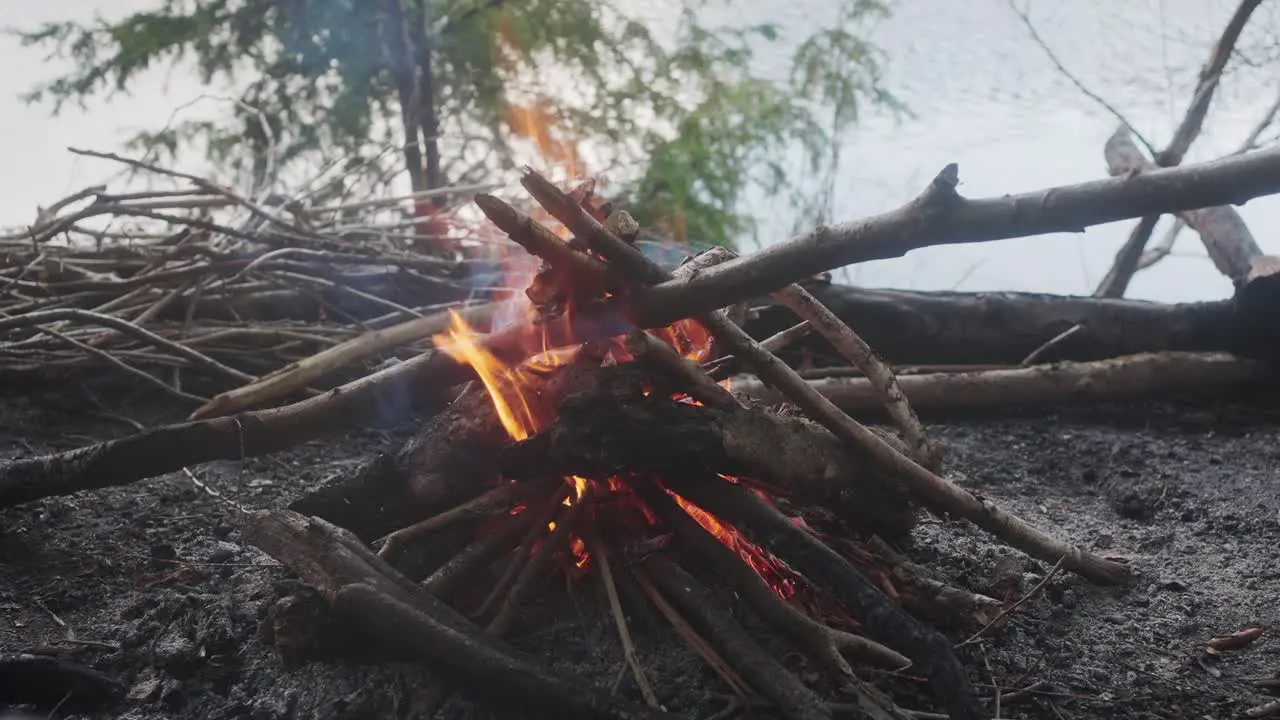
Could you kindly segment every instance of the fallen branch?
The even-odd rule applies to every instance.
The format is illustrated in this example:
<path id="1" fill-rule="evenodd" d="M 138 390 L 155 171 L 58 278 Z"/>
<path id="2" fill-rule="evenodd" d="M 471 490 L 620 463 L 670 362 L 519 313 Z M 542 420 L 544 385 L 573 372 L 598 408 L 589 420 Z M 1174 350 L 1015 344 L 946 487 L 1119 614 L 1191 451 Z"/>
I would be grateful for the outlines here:
<path id="1" fill-rule="evenodd" d="M 1214 399 L 1250 386 L 1264 388 L 1272 382 L 1275 372 L 1268 364 L 1221 354 L 1173 353 L 1151 353 L 1083 363 L 1064 362 L 1020 368 L 903 375 L 897 381 L 916 411 L 934 413 L 1031 408 L 1078 402 L 1107 402 L 1175 396 Z M 808 381 L 812 388 L 844 411 L 864 417 L 884 415 L 879 392 L 866 378 L 833 377 Z M 750 376 L 733 378 L 733 391 L 763 402 L 783 402 L 787 397 Z"/>
<path id="2" fill-rule="evenodd" d="M 1207 206 L 1183 211 L 1177 215 L 1199 234 L 1210 257 L 1219 271 L 1231 280 L 1239 288 L 1247 281 L 1264 255 L 1238 212 L 1230 206 Z M 1106 143 L 1106 156 L 1110 172 L 1114 175 L 1134 175 L 1153 171 L 1156 165 L 1144 157 L 1125 132 L 1117 132 Z"/>
<path id="3" fill-rule="evenodd" d="M 1280 352 L 1280 332 L 1263 317 L 1244 314 L 1236 302 L 1224 301 L 1169 304 L 1148 301 L 1004 292 L 960 293 L 870 289 L 813 282 L 806 289 L 845 322 L 856 325 L 859 335 L 897 370 L 909 365 L 1018 365 L 1039 348 L 1071 328 L 1082 326 L 1039 358 L 1040 362 L 1060 360 L 1090 361 L 1148 352 L 1227 352 L 1246 357 L 1265 357 Z M 791 326 L 795 315 L 784 307 L 764 300 L 757 303 L 756 318 L 745 327 L 756 337 L 770 336 Z M 779 353 L 787 359 L 804 352 L 821 359 L 824 366 L 845 364 L 816 334 L 792 346 L 796 352 Z"/>
<path id="4" fill-rule="evenodd" d="M 741 299 L 763 295 L 822 272 L 850 264 L 902 256 L 912 250 L 943 244 L 964 244 L 1063 232 L 1081 232 L 1087 227 L 1125 219 L 1219 205 L 1241 204 L 1251 199 L 1280 192 L 1280 147 L 1200 164 L 1152 171 L 1132 178 L 1115 178 L 990 199 L 966 199 L 957 194 L 958 168 L 953 163 L 942 170 L 922 195 L 895 211 L 838 226 L 822 226 L 796 238 L 708 270 L 688 280 L 665 281 L 636 295 L 632 311 L 637 323 L 647 327 L 664 326 L 673 320 L 727 306 Z"/>

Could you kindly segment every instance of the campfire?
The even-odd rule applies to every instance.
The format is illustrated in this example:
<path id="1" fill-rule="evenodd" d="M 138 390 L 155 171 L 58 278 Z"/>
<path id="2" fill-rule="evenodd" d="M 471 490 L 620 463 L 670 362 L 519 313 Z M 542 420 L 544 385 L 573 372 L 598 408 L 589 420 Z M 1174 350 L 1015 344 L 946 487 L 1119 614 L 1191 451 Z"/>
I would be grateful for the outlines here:
<path id="1" fill-rule="evenodd" d="M 455 312 L 448 329 L 433 339 L 439 354 L 467 371 L 473 380 L 399 455 L 297 501 L 288 513 L 250 512 L 245 535 L 325 593 L 327 612 L 379 639 L 382 658 L 424 658 L 443 673 L 425 706 L 433 713 L 455 690 L 505 684 L 516 700 L 577 717 L 664 717 L 636 652 L 618 584 L 631 583 L 745 707 L 771 706 L 787 718 L 829 718 L 840 706 L 874 719 L 909 717 L 888 695 L 864 681 L 863 668 L 924 678 L 938 710 L 955 719 L 985 716 L 976 693 L 944 628 L 976 638 L 999 624 L 1005 601 L 936 582 L 893 548 L 907 541 L 920 509 L 965 518 L 1036 557 L 1101 583 L 1121 580 L 1126 566 L 1061 543 L 937 475 L 942 461 L 888 369 L 858 336 L 804 290 L 793 285 L 775 296 L 797 314 L 797 325 L 760 343 L 747 336 L 724 310 L 645 329 L 632 322 L 632 301 L 648 284 L 695 275 L 734 257 L 725 248 L 703 252 L 670 274 L 635 249 L 636 221 L 597 198 L 589 181 L 567 192 L 530 169 L 522 181 L 539 205 L 540 218 L 487 194 L 475 200 L 491 222 L 542 262 L 524 280 L 526 294 L 508 299 L 500 322 L 483 334 Z M 578 582 L 603 582 L 639 703 L 553 676 L 501 643 L 521 608 L 552 571 Z M 873 382 L 897 433 L 863 427 L 816 394 L 775 353 L 811 332 L 822 336 Z M 289 599 L 276 607 L 274 640 L 286 657 L 315 660 L 324 641 L 313 616 Z M 804 659 L 801 671 L 786 667 L 736 619 L 739 602 Z M 791 400 L 769 406 L 734 394 L 730 376 L 746 365 Z"/>
<path id="2" fill-rule="evenodd" d="M 1272 378 L 1258 362 L 1168 351 L 1242 346 L 1269 357 L 1277 346 L 1266 305 L 1280 266 L 1259 250 L 1235 253 L 1240 292 L 1232 303 L 1204 308 L 1148 308 L 1099 301 L 987 298 L 950 303 L 867 294 L 884 327 L 928 323 L 876 338 L 944 354 L 969 369 L 899 377 L 840 316 L 869 324 L 859 307 L 838 315 L 796 281 L 821 270 L 947 242 L 1020 236 L 1275 192 L 1280 155 L 1255 155 L 1195 168 L 983 201 L 960 198 L 956 166 L 946 166 L 919 197 L 901 209 L 839 229 L 818 228 L 781 248 L 742 260 L 723 247 L 700 252 L 670 271 L 640 252 L 637 220 L 599 195 L 571 145 L 558 142 L 536 102 L 512 119 L 547 159 L 569 166 L 568 190 L 527 168 L 520 183 L 533 201 L 524 206 L 482 193 L 473 200 L 487 220 L 480 233 L 503 237 L 505 286 L 523 289 L 488 306 L 449 311 L 447 327 L 426 316 L 365 334 L 258 378 L 177 345 L 182 357 L 248 381 L 205 402 L 184 422 L 53 455 L 15 460 L 0 470 L 0 507 L 158 476 L 205 462 L 266 454 L 411 407 L 434 411 L 403 448 L 311 490 L 281 511 L 234 507 L 247 541 L 279 561 L 316 592 L 293 592 L 275 602 L 264 630 L 285 664 L 337 660 L 421 663 L 435 680 L 414 710 L 430 717 L 456 691 L 487 704 L 554 717 L 668 718 L 633 639 L 636 603 L 651 608 L 720 680 L 738 710 L 767 709 L 792 720 L 988 717 L 962 659 L 1062 571 L 1101 585 L 1122 582 L 1130 568 L 1053 537 L 947 478 L 946 461 L 906 398 L 937 408 L 1062 400 L 1084 394 L 1103 399 L 1190 386 L 1213 389 Z M 603 587 L 627 671 L 611 689 L 552 673 L 506 641 L 552 576 Z M 1050 568 L 1026 593 L 993 597 L 941 582 L 904 553 L 924 515 L 970 523 Z M 429 335 L 433 348 L 287 406 L 248 410 L 301 390 L 355 358 Z M 799 343 L 823 348 L 854 374 L 811 382 L 780 356 Z M 766 294 L 789 324 L 760 340 L 744 331 L 745 299 Z M 1032 362 L 1078 333 L 1106 361 L 1054 364 Z M 3 321 L 13 327 L 84 316 L 117 328 L 132 324 L 99 314 L 54 308 Z M 973 347 L 1025 361 L 978 371 Z M 855 405 L 888 419 L 888 428 L 864 426 L 841 409 Z M 247 262 L 234 278 L 266 260 L 272 251 Z M 321 257 L 359 257 L 319 248 Z"/>

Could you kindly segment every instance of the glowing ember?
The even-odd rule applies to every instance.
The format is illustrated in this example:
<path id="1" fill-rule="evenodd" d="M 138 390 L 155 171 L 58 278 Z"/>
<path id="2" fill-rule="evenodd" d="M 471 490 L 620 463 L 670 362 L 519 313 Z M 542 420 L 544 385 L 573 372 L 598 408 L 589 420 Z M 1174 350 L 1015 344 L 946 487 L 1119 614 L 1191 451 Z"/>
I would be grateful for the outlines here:
<path id="1" fill-rule="evenodd" d="M 768 583 L 784 599 L 792 597 L 796 590 L 794 581 L 786 575 L 790 574 L 782 564 L 757 546 L 746 539 L 733 528 L 722 523 L 714 516 L 669 490 L 668 492 L 684 510 L 706 530 L 727 547 L 734 551 Z"/>

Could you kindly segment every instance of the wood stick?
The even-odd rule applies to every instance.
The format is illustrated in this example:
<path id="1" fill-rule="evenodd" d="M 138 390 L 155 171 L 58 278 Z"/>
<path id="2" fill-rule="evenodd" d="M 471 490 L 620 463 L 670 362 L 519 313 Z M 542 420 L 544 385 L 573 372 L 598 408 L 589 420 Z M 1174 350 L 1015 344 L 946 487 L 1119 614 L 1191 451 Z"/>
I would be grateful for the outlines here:
<path id="1" fill-rule="evenodd" d="M 481 640 L 465 636 L 396 598 L 376 591 L 365 583 L 345 585 L 334 594 L 334 610 L 349 621 L 369 629 L 383 643 L 401 654 L 417 657 L 444 675 L 475 701 L 517 712 L 532 707 L 541 707 L 560 716 L 606 720 L 656 720 L 660 718 L 675 720 L 678 716 L 621 701 L 585 681 L 551 676 L 528 659 L 509 651 L 500 651 L 494 646 Z"/>
<path id="2" fill-rule="evenodd" d="M 564 500 L 569 497 L 570 491 L 568 485 L 563 486 L 540 508 L 535 518 L 497 583 L 473 615 L 477 618 L 487 616 L 498 602 L 504 598 L 508 591 L 518 579 L 523 569 L 530 560 L 533 547 L 539 537 L 548 532 L 546 528 L 553 518 L 562 511 Z"/>
<path id="3" fill-rule="evenodd" d="M 647 332 L 637 329 L 627 334 L 626 347 L 639 361 L 652 363 L 654 367 L 684 390 L 694 399 L 706 406 L 726 411 L 734 411 L 742 407 L 729 391 L 715 382 L 694 362 L 681 356 L 670 346 Z"/>
<path id="4" fill-rule="evenodd" d="M 573 249 L 568 242 L 558 237 L 542 224 L 492 195 L 478 194 L 473 198 L 476 204 L 490 221 L 529 252 L 570 275 L 575 281 L 589 284 L 594 290 L 591 295 L 604 287 L 607 268 L 605 264 L 586 254 Z"/>
<path id="5" fill-rule="evenodd" d="M 771 335 L 760 343 L 763 348 L 775 354 L 811 334 L 814 327 L 806 320 Z M 742 362 L 735 356 L 729 355 L 707 363 L 702 367 L 711 380 L 720 381 L 735 374 L 741 370 Z"/>
<path id="6" fill-rule="evenodd" d="M 519 574 L 507 593 L 500 608 L 487 627 L 487 632 L 497 637 L 504 636 L 509 630 L 521 601 L 530 588 L 540 579 L 544 578 L 548 566 L 555 552 L 566 548 L 571 534 L 575 532 L 579 521 L 583 515 L 584 502 L 590 497 L 589 493 L 560 515 L 555 528 L 543 541 L 537 550 L 522 567 Z"/>
<path id="7" fill-rule="evenodd" d="M 663 476 L 662 484 L 700 508 L 731 524 L 749 538 L 774 554 L 814 583 L 827 588 L 859 619 L 872 639 L 899 650 L 913 661 L 918 672 L 930 678 L 930 690 L 953 718 L 976 720 L 984 716 L 975 691 L 946 638 L 909 615 L 843 557 L 744 487 L 718 478 L 688 474 Z"/>
<path id="8" fill-rule="evenodd" d="M 426 338 L 444 331 L 450 323 L 450 312 L 445 311 L 413 319 L 390 327 L 369 331 L 349 340 L 325 349 L 311 356 L 285 366 L 250 383 L 219 394 L 191 413 L 188 420 L 199 420 L 228 415 L 253 407 L 259 407 L 299 391 L 343 368 L 350 366 L 409 343 Z M 478 325 L 486 322 L 496 307 L 496 302 L 456 310 L 469 324 Z"/>
<path id="9" fill-rule="evenodd" d="M 642 561 L 646 577 L 675 605 L 704 629 L 709 640 L 719 648 L 721 654 L 755 690 L 775 703 L 784 716 L 793 720 L 829 720 L 831 716 L 823 701 L 788 670 L 758 646 L 706 588 L 680 567 L 665 556 L 654 554 Z"/>
<path id="10" fill-rule="evenodd" d="M 982 626 L 992 621 L 1003 608 L 999 600 L 933 579 L 925 568 L 919 566 L 897 552 L 878 536 L 871 536 L 864 551 L 861 547 L 854 556 L 868 555 L 868 563 L 887 569 L 894 581 L 899 601 L 916 616 L 929 619 L 941 625 Z"/>
<path id="11" fill-rule="evenodd" d="M 1177 396 L 1215 400 L 1227 393 L 1254 386 L 1261 389 L 1274 379 L 1275 371 L 1269 364 L 1223 354 L 1166 352 L 1142 354 L 1092 362 L 1065 362 L 1021 368 L 902 375 L 897 380 L 915 409 L 924 414 L 1042 407 L 1068 403 L 1107 402 Z M 875 417 L 883 413 L 878 390 L 864 378 L 832 378 L 807 381 L 811 387 L 847 413 Z M 734 377 L 734 392 L 765 402 L 781 402 L 788 398 L 752 377 Z"/>
<path id="12" fill-rule="evenodd" d="M 511 550 L 528 527 L 531 521 L 531 514 L 526 512 L 513 517 L 506 518 L 496 530 L 486 533 L 474 541 L 424 580 L 421 585 L 430 593 L 441 598 L 449 597 L 455 592 L 461 582 L 468 577 L 484 563 L 494 559 L 504 551 Z"/>
<path id="13" fill-rule="evenodd" d="M 941 457 L 937 448 L 928 440 L 925 430 L 902 391 L 892 369 L 877 357 L 871 347 L 855 332 L 799 285 L 792 285 L 773 294 L 774 299 L 791 310 L 800 318 L 807 321 L 850 362 L 861 370 L 907 442 L 913 459 L 922 466 L 936 473 L 940 468 Z"/>
<path id="14" fill-rule="evenodd" d="M 668 621 L 679 636 L 693 652 L 705 662 L 725 683 L 736 697 L 743 699 L 758 695 L 752 692 L 747 684 L 712 645 L 672 606 L 639 565 L 629 565 L 633 579 L 650 601 Z"/>
<path id="15" fill-rule="evenodd" d="M 755 368 L 760 377 L 786 394 L 805 413 L 904 483 L 914 496 L 936 513 L 962 517 L 1038 559 L 1055 561 L 1066 555 L 1065 567 L 1095 582 L 1116 583 L 1128 577 L 1128 567 L 1092 554 L 1051 537 L 1017 517 L 959 487 L 919 465 L 824 398 L 775 355 L 764 350 L 748 334 L 721 314 L 713 312 L 695 316 L 725 347 Z M 626 257 L 635 250 L 613 235 L 544 178 L 529 169 L 521 181 L 553 216 L 605 257 Z M 655 263 L 640 255 L 649 268 L 630 277 L 636 283 L 648 283 L 672 276 Z M 946 201 L 929 195 L 924 202 L 926 206 L 939 202 L 963 202 L 955 192 L 955 177 L 941 189 L 935 179 L 934 194 L 949 190 L 953 197 Z M 724 264 L 689 274 L 689 278 L 713 273 Z M 1277 172 L 1280 177 L 1280 149 L 1276 150 Z M 1280 189 L 1280 178 L 1270 180 Z"/>
<path id="16" fill-rule="evenodd" d="M 741 561 L 736 554 L 704 529 L 666 493 L 653 483 L 645 480 L 632 480 L 631 485 L 650 508 L 675 532 L 677 540 L 688 549 L 702 557 L 707 567 L 712 568 L 765 619 L 785 635 L 819 667 L 839 682 L 846 682 L 854 676 L 854 671 L 841 654 L 842 650 L 853 652 L 860 658 L 890 669 L 899 670 L 910 664 L 910 659 L 876 642 L 822 625 L 782 599 L 753 569 Z"/>
<path id="17" fill-rule="evenodd" d="M 599 571 L 601 580 L 604 586 L 623 652 L 625 663 L 630 669 L 637 686 L 647 705 L 658 708 L 659 703 L 637 654 L 620 600 L 609 558 L 609 549 L 601 537 L 596 523 L 592 521 L 586 544 L 592 562 Z"/>
<path id="18" fill-rule="evenodd" d="M 1125 219 L 1237 203 L 1280 192 L 1280 147 L 1198 164 L 1157 170 L 1131 178 L 1114 178 L 989 199 L 965 199 L 957 193 L 958 167 L 953 164 L 944 168 L 918 198 L 888 213 L 836 226 L 822 226 L 788 241 L 706 271 L 688 280 L 667 281 L 638 293 L 633 300 L 637 323 L 647 327 L 667 325 L 673 320 L 733 304 L 737 299 L 768 294 L 789 284 L 849 264 L 902 256 L 912 250 L 944 244 L 964 244 L 1063 232 L 1081 232 L 1087 227 Z"/>
<path id="19" fill-rule="evenodd" d="M 386 559 L 393 557 L 404 545 L 415 539 L 462 521 L 490 515 L 508 508 L 520 499 L 531 496 L 541 490 L 549 489 L 549 483 L 520 483 L 513 482 L 500 485 L 462 504 L 391 533 L 383 538 L 383 543 L 378 553 L 379 557 Z"/>

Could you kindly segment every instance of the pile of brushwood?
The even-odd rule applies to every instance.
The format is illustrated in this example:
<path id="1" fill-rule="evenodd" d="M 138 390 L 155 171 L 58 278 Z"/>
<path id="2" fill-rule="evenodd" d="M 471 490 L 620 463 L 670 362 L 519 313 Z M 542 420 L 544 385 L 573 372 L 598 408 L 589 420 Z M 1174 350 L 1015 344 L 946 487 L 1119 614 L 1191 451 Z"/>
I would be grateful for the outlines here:
<path id="1" fill-rule="evenodd" d="M 194 406 L 190 420 L 67 452 L 10 461 L 0 467 L 0 508 L 164 475 L 208 462 L 264 455 L 415 409 L 430 416 L 403 449 L 306 493 L 284 511 L 236 506 L 244 537 L 319 592 L 312 601 L 282 600 L 270 619 L 275 646 L 289 659 L 352 656 L 426 664 L 436 678 L 422 711 L 437 708 L 456 690 L 484 702 L 560 717 L 665 718 L 635 653 L 616 579 L 624 573 L 746 706 L 768 706 L 786 718 L 829 718 L 840 708 L 874 719 L 920 717 L 862 679 L 868 667 L 926 678 L 935 712 L 957 720 L 989 717 L 956 653 L 1002 626 L 1027 596 L 997 599 L 937 582 L 897 551 L 924 513 L 961 520 L 1054 568 L 1100 584 L 1126 583 L 1131 568 L 1045 532 L 949 479 L 945 455 L 916 415 L 1140 397 L 1213 396 L 1268 387 L 1280 335 L 1270 311 L 1275 263 L 1253 246 L 1235 247 L 1223 269 L 1238 286 L 1231 300 L 1182 305 L 1012 294 L 906 293 L 835 286 L 815 276 L 833 268 L 935 245 L 1060 232 L 1123 219 L 1217 207 L 1280 191 L 1280 149 L 1021 195 L 973 201 L 957 194 L 958 168 L 945 167 L 917 199 L 887 214 L 812 232 L 746 258 L 715 248 L 669 270 L 637 251 L 635 220 L 596 197 L 589 182 L 568 192 L 533 170 L 524 171 L 525 210 L 488 193 L 473 196 L 488 233 L 499 231 L 541 262 L 525 289 L 485 300 L 458 239 L 399 233 L 371 224 L 319 225 L 317 217 L 360 212 L 247 199 L 195 177 L 187 195 L 127 197 L 96 189 L 44 211 L 29 232 L 6 240 L 0 359 L 5 373 L 73 373 L 100 366 L 137 376 Z M 553 568 L 605 582 L 636 696 L 633 700 L 549 671 L 503 642 L 518 609 Z M 786 665 L 721 602 L 726 588 L 803 660 L 805 672 Z M 127 241 L 80 224 L 100 214 L 149 219 L 173 230 Z M 232 208 L 249 218 L 236 226 L 173 209 Z M 60 241 L 86 232 L 94 243 Z"/>

